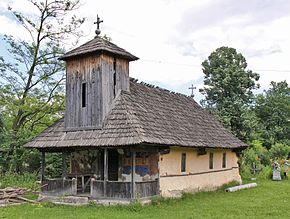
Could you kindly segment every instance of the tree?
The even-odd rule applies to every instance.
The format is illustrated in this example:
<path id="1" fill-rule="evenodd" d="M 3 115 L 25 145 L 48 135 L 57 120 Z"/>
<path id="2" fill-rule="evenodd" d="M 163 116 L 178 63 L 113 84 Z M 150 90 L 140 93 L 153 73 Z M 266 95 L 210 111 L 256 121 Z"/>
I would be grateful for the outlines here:
<path id="1" fill-rule="evenodd" d="M 3 117 L 2 116 L 2 115 L 0 111 L 0 151 L 1 149 L 1 145 L 3 142 L 4 127 Z"/>
<path id="2" fill-rule="evenodd" d="M 272 145 L 271 149 L 269 151 L 270 155 L 273 160 L 280 160 L 287 159 L 290 152 L 290 146 L 285 144 L 279 143 L 274 143 L 276 144 Z"/>
<path id="3" fill-rule="evenodd" d="M 8 45 L 8 51 L 14 60 L 10 61 L 6 60 L 0 56 L 0 105 L 5 106 L 3 113 L 9 129 L 10 138 L 10 142 L 7 149 L 8 153 L 7 162 L 9 169 L 18 171 L 22 161 L 23 151 L 21 145 L 30 138 L 46 127 L 62 115 L 64 103 L 64 64 L 57 59 L 64 53 L 64 46 L 67 40 L 73 37 L 76 39 L 81 35 L 78 29 L 84 20 L 70 14 L 80 7 L 80 0 L 45 0 L 41 1 L 31 0 L 27 0 L 34 6 L 36 14 L 29 16 L 13 10 L 10 6 L 9 9 L 23 28 L 30 35 L 30 40 L 16 39 L 11 36 L 5 36 L 4 39 Z"/>
<path id="4" fill-rule="evenodd" d="M 286 81 L 282 81 L 277 83 L 272 81 L 270 89 L 261 94 L 257 95 L 256 101 L 255 112 L 259 120 L 263 127 L 262 131 L 261 136 L 263 140 L 263 144 L 268 148 L 277 143 L 284 143 L 290 145 L 289 132 L 290 134 L 290 88 Z"/>
<path id="5" fill-rule="evenodd" d="M 254 96 L 252 91 L 260 86 L 256 82 L 258 81 L 259 75 L 247 69 L 247 64 L 246 60 L 242 54 L 237 52 L 234 48 L 224 47 L 220 47 L 210 54 L 210 56 L 202 64 L 204 76 L 204 87 L 199 91 L 205 95 L 205 99 L 201 101 L 201 104 L 208 109 L 219 118 L 221 122 L 235 134 L 239 138 L 243 140 L 248 140 L 251 131 L 249 127 L 257 124 L 250 124 L 256 116 L 248 110 Z"/>

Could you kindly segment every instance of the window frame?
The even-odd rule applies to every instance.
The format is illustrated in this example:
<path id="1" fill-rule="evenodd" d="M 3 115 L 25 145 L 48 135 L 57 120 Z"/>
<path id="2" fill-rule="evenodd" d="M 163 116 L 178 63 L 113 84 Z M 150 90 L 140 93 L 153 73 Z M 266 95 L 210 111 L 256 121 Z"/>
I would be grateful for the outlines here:
<path id="1" fill-rule="evenodd" d="M 222 168 L 226 168 L 227 164 L 227 156 L 225 155 L 227 155 L 225 151 L 222 156 Z"/>
<path id="2" fill-rule="evenodd" d="M 183 152 L 181 154 L 181 172 L 186 172 L 186 154 L 187 153 Z"/>
<path id="3" fill-rule="evenodd" d="M 214 158 L 214 154 L 215 153 L 211 152 L 209 154 L 209 169 L 214 169 L 214 161 L 213 163 Z"/>
<path id="4" fill-rule="evenodd" d="M 81 92 L 81 102 L 82 108 L 85 108 L 87 105 L 87 83 L 85 82 L 82 83 Z"/>

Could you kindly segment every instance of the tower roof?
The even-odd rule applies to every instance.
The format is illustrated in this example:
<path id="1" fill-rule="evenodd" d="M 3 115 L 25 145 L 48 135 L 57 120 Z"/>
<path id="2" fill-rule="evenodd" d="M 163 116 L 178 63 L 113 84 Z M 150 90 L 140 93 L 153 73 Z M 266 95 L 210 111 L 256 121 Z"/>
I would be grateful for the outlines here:
<path id="1" fill-rule="evenodd" d="M 66 60 L 72 57 L 88 54 L 100 52 L 107 52 L 128 60 L 130 61 L 134 61 L 140 59 L 125 50 L 110 42 L 98 36 L 95 37 L 95 38 L 80 46 L 66 53 L 61 57 L 59 58 L 62 60 Z"/>

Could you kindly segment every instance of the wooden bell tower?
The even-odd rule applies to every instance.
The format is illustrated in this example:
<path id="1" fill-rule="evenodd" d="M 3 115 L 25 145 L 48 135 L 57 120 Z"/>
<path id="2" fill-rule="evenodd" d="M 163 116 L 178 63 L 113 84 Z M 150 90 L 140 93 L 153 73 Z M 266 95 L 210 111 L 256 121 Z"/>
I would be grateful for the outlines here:
<path id="1" fill-rule="evenodd" d="M 70 130 L 95 129 L 101 128 L 104 119 L 110 109 L 110 106 L 121 90 L 129 91 L 129 62 L 139 59 L 137 57 L 112 43 L 98 36 L 100 32 L 99 27 L 96 31 L 97 36 L 92 40 L 69 52 L 62 56 L 60 59 L 66 61 L 66 95 L 65 118 L 65 129 Z M 98 19 L 98 26 L 101 21 Z"/>

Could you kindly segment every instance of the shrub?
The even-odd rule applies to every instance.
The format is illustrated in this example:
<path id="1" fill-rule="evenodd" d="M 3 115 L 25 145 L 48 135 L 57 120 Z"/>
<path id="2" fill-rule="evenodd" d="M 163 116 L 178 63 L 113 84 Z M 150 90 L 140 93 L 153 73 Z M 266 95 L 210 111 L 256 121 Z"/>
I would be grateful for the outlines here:
<path id="1" fill-rule="evenodd" d="M 269 166 L 270 162 L 269 153 L 267 149 L 263 147 L 261 142 L 257 140 L 254 140 L 250 145 L 249 149 L 244 150 L 241 159 L 241 171 L 242 175 L 247 178 L 251 178 L 252 174 L 256 173 L 260 171 L 265 167 L 263 166 Z"/>
<path id="2" fill-rule="evenodd" d="M 277 143 L 273 145 L 269 151 L 270 157 L 270 158 L 274 160 L 278 160 L 287 159 L 288 155 L 290 152 L 290 146 L 285 144 L 279 143 Z"/>
<path id="3" fill-rule="evenodd" d="M 0 188 L 11 187 L 18 187 L 31 189 L 37 191 L 35 190 L 39 190 L 38 176 L 35 174 L 29 173 L 17 174 L 11 173 L 7 173 L 3 175 L 1 175 L 0 180 Z"/>
<path id="4" fill-rule="evenodd" d="M 258 173 L 257 178 L 262 179 L 271 179 L 272 177 L 272 167 L 270 166 L 267 166 L 263 167 L 261 171 Z"/>

